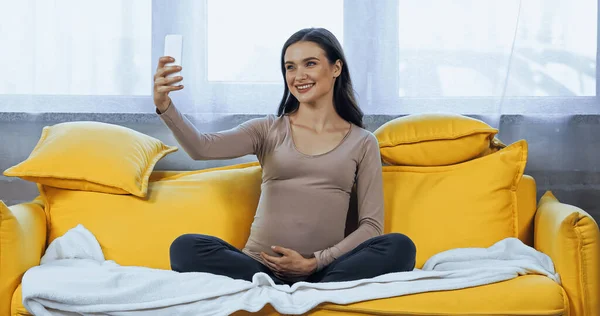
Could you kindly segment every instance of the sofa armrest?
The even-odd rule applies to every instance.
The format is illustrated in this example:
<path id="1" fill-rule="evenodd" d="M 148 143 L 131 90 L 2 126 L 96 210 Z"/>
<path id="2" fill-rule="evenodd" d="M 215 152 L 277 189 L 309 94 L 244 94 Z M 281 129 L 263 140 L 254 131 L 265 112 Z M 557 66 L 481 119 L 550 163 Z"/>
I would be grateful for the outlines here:
<path id="1" fill-rule="evenodd" d="M 550 256 L 554 263 L 556 272 L 560 275 L 562 286 L 567 294 L 569 303 L 570 315 L 600 315 L 600 268 L 600 233 L 597 223 L 589 214 L 577 207 L 559 202 L 549 190 L 541 199 L 536 213 L 534 225 L 534 248 Z"/>
<path id="2" fill-rule="evenodd" d="M 37 199 L 31 202 L 19 204 L 8 207 L 0 200 L 0 315 L 10 315 L 11 300 L 15 290 L 21 282 L 22 277 L 28 269 L 39 264 L 42 256 L 45 250 L 46 242 L 46 218 L 43 203 Z"/>

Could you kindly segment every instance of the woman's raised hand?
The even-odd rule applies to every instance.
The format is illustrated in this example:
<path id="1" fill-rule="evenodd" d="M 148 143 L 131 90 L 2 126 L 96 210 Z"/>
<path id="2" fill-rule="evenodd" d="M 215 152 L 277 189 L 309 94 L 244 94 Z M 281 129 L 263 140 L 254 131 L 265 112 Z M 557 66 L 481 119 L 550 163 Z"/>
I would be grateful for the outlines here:
<path id="1" fill-rule="evenodd" d="M 164 66 L 168 63 L 174 62 L 173 58 L 169 56 L 162 56 L 159 60 L 156 72 L 154 76 L 154 86 L 153 93 L 154 103 L 159 112 L 165 112 L 172 101 L 168 95 L 171 91 L 182 90 L 184 85 L 170 85 L 174 83 L 179 82 L 184 78 L 180 76 L 171 77 L 167 78 L 167 75 L 181 71 L 182 67 L 180 66 Z"/>

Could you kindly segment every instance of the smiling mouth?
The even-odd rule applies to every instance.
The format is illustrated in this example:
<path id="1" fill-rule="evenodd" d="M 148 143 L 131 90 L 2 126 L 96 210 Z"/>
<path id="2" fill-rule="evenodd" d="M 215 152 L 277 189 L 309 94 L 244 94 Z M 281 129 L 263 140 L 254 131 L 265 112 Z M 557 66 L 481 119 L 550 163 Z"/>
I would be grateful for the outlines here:
<path id="1" fill-rule="evenodd" d="M 312 84 L 308 84 L 296 86 L 296 88 L 298 91 L 298 92 L 302 93 L 307 91 L 314 86 L 314 83 L 310 83 Z"/>

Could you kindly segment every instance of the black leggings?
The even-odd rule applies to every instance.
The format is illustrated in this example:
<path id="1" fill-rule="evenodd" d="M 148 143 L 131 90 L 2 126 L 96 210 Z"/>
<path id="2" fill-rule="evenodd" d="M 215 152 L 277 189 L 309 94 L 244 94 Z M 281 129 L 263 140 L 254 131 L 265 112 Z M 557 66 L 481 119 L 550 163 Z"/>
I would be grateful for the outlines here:
<path id="1" fill-rule="evenodd" d="M 403 234 L 391 233 L 372 238 L 362 243 L 351 251 L 341 256 L 320 271 L 308 276 L 306 282 L 334 282 L 355 280 L 375 277 L 387 273 L 409 271 L 413 270 L 415 266 L 416 248 L 412 240 Z M 268 267 L 257 261 L 226 242 L 216 237 L 198 234 L 186 234 L 177 238 L 170 247 L 171 270 L 179 272 L 204 272 L 227 276 L 236 279 L 252 280 L 253 275 L 258 272 L 263 272 L 267 274 L 278 284 L 290 284 L 293 283 L 277 278 Z"/>

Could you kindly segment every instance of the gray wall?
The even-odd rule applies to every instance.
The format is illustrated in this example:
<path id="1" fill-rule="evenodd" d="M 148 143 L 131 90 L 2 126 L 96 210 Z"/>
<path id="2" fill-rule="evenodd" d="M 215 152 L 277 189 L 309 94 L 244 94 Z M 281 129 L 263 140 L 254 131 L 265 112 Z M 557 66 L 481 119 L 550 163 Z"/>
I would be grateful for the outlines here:
<path id="1" fill-rule="evenodd" d="M 538 199 L 547 190 L 552 190 L 561 201 L 578 206 L 589 213 L 600 223 L 600 115 L 581 115 L 565 116 L 555 115 L 541 116 L 504 115 L 499 118 L 490 118 L 474 116 L 496 126 L 495 122 L 499 119 L 500 139 L 507 144 L 520 139 L 529 140 L 529 157 L 526 173 L 535 177 L 538 187 Z M 38 140 L 43 127 L 61 122 L 81 120 L 98 121 L 122 125 L 162 140 L 168 144 L 178 145 L 170 132 L 155 114 L 94 114 L 78 113 L 44 114 L 10 113 L 0 113 L 0 170 L 4 170 L 26 159 Z M 255 160 L 252 156 L 233 160 L 201 162 L 191 160 L 181 148 L 180 150 L 159 162 L 155 169 L 170 170 L 183 170 L 198 169 Z M 0 199 L 9 205 L 31 200 L 38 194 L 37 189 L 34 184 L 17 179 L 0 176 Z M 231 127 L 250 118 L 250 116 L 228 116 L 217 119 L 210 117 L 194 116 L 192 119 L 201 131 L 215 131 Z M 367 116 L 365 120 L 368 129 L 373 131 L 394 116 Z"/>

